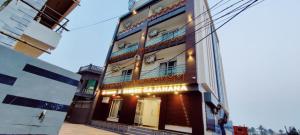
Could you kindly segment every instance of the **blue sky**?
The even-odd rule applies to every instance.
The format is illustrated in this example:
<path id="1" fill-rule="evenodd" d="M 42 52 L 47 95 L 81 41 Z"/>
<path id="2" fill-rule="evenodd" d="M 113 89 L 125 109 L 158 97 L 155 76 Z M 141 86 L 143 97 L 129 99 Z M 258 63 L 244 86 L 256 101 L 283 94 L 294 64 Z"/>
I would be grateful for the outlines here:
<path id="1" fill-rule="evenodd" d="M 300 46 L 299 42 L 300 22 L 300 0 L 266 0 L 265 2 L 247 11 L 218 31 L 222 53 L 231 117 L 235 125 L 257 126 L 261 124 L 267 127 L 277 130 L 285 125 L 289 126 L 293 125 L 300 128 L 300 78 Z M 109 45 L 110 45 L 117 20 L 112 21 L 84 29 L 64 33 L 61 41 L 57 49 L 53 51 L 51 55 L 46 54 L 41 57 L 41 59 L 75 72 L 82 66 L 92 63 L 98 65 L 103 66 Z M 92 23 L 115 16 L 121 15 L 127 12 L 127 0 L 82 0 L 81 5 L 67 17 L 71 20 L 68 26 L 70 29 Z"/>

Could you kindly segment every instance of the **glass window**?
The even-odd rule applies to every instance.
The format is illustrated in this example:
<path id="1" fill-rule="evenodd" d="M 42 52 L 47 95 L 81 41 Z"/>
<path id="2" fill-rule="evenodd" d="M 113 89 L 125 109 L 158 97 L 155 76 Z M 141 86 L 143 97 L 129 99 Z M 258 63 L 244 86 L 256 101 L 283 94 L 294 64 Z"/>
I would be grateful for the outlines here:
<path id="1" fill-rule="evenodd" d="M 86 88 L 86 92 L 89 94 L 93 94 L 96 86 L 97 85 L 97 81 L 95 80 L 88 80 Z"/>
<path id="2" fill-rule="evenodd" d="M 130 81 L 131 80 L 132 70 L 133 69 L 128 69 L 130 70 L 123 70 L 122 72 L 122 76 L 124 83 L 126 81 Z"/>
<path id="3" fill-rule="evenodd" d="M 168 62 L 160 63 L 159 74 L 161 76 L 169 75 L 173 75 L 176 74 L 176 63 L 178 62 L 174 61 L 172 61 Z"/>
<path id="4" fill-rule="evenodd" d="M 122 99 L 113 99 L 111 106 L 109 117 L 112 118 L 119 118 L 119 113 L 121 109 L 122 105 Z"/>

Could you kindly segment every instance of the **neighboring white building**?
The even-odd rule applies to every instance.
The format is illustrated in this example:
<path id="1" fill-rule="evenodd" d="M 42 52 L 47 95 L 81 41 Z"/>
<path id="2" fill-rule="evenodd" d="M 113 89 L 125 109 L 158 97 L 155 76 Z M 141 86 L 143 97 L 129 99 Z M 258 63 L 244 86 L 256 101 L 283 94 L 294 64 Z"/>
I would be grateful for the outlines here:
<path id="1" fill-rule="evenodd" d="M 55 0 L 0 0 L 0 44 L 16 50 L 30 56 L 34 57 L 38 57 L 45 52 L 48 52 L 56 48 L 61 38 L 61 32 L 64 30 L 68 31 L 66 25 L 69 21 L 66 17 L 77 5 L 78 0 L 66 0 L 62 2 Z"/>
<path id="2" fill-rule="evenodd" d="M 80 75 L 74 73 L 42 61 L 36 58 L 42 54 L 50 51 L 56 48 L 61 38 L 61 33 L 63 30 L 68 31 L 66 25 L 69 20 L 65 18 L 78 4 L 80 0 L 0 0 L 0 134 L 41 134 L 54 135 L 58 134 L 60 128 L 64 121 L 68 108 L 71 103 L 77 87 Z"/>

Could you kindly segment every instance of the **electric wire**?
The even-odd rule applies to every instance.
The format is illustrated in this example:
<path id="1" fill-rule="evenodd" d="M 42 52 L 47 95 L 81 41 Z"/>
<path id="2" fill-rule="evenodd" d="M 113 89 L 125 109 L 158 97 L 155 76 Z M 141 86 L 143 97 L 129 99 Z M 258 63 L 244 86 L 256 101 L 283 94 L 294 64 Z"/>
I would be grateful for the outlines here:
<path id="1" fill-rule="evenodd" d="M 76 27 L 71 29 L 71 31 L 74 31 L 87 28 L 100 24 L 113 20 L 118 18 L 122 16 L 123 15 L 118 15 L 120 16 L 115 16 L 108 19 L 102 20 L 99 21 L 94 23 L 82 26 Z M 216 3 L 216 4 L 211 7 L 211 9 L 213 9 L 219 5 L 220 3 L 224 1 L 225 0 L 220 0 L 220 1 Z M 227 0 L 224 4 L 225 4 L 228 2 L 232 0 Z M 207 11 L 203 13 L 203 14 L 209 11 L 207 9 Z"/>
<path id="2" fill-rule="evenodd" d="M 211 20 L 207 25 L 201 27 L 196 30 L 191 32 L 191 33 L 185 34 L 187 35 L 192 34 L 206 27 L 211 25 L 214 22 L 228 15 L 241 9 L 246 4 L 252 1 L 253 0 L 249 0 L 249 1 L 243 4 L 229 12 L 221 16 L 216 19 Z M 215 23 L 216 24 L 221 23 L 229 18 L 231 18 L 219 27 L 210 33 L 199 41 L 194 44 L 195 45 L 202 41 L 215 32 L 226 24 L 234 18 L 239 14 L 245 10 L 250 7 L 255 6 L 255 5 L 251 4 L 252 5 L 247 5 L 243 10 L 238 13 L 234 15 L 224 19 L 219 22 Z M 217 15 L 225 11 L 244 0 L 241 0 L 229 6 L 215 14 L 212 17 Z M 215 6 L 224 0 L 222 0 L 219 2 L 211 8 L 210 8 L 206 11 L 202 13 L 194 18 L 193 19 L 194 22 L 196 18 L 197 18 L 206 13 L 213 10 L 212 9 L 213 7 L 217 7 Z M 182 52 L 178 54 L 169 60 L 168 62 L 172 60 L 185 52 L 191 48 L 187 48 L 189 49 L 186 49 Z M 135 62 L 129 64 L 128 65 L 121 68 L 119 69 L 123 69 L 127 67 L 133 65 L 131 64 L 135 64 Z M 152 71 L 157 69 L 159 67 L 157 67 L 143 74 L 146 74 Z M 195 25 L 196 26 L 207 20 L 211 19 L 209 18 Z M 187 25 L 192 22 L 192 21 L 189 22 L 183 25 L 183 27 Z M 258 2 L 256 5 L 260 3 L 263 1 Z M 111 73 L 109 74 L 105 74 L 108 75 L 113 74 Z M 254 3 L 257 1 L 259 0 L 255 0 Z M 226 2 L 231 1 L 229 0 L 225 2 L 228 3 Z M 155 53 L 157 53 L 156 51 Z"/>
<path id="3" fill-rule="evenodd" d="M 232 0 L 228 0 L 224 3 L 220 5 L 218 5 L 224 1 L 225 0 L 220 0 L 220 1 L 216 3 L 210 8 L 209 8 L 204 12 L 195 17 L 193 17 L 191 21 L 186 23 L 179 27 L 179 28 L 183 28 L 193 21 L 197 18 L 198 18 L 207 13 L 213 10 L 218 8 L 223 5 L 229 2 L 230 1 Z M 134 62 L 131 63 L 125 66 L 123 66 L 119 69 L 121 70 L 130 66 L 133 66 L 131 65 L 136 63 Z M 113 72 L 112 72 L 108 74 L 105 75 L 107 76 L 113 74 Z"/>
<path id="4" fill-rule="evenodd" d="M 90 24 L 82 26 L 76 27 L 71 29 L 71 31 L 74 31 L 83 29 L 87 28 L 100 24 L 111 21 L 120 17 L 122 16 L 120 14 L 119 16 L 115 16 L 104 20 L 101 20 L 97 22 Z"/>
<path id="5" fill-rule="evenodd" d="M 214 33 L 219 29 L 221 28 L 232 20 L 240 14 L 246 10 L 252 5 L 258 1 L 259 0 L 255 0 L 249 4 L 240 11 L 232 16 L 232 18 L 231 16 L 228 20 L 218 27 L 202 38 L 194 44 L 193 45 L 193 46 L 197 46 L 197 44 L 201 42 L 208 37 Z M 179 56 L 185 52 L 186 52 L 193 47 L 189 47 L 191 48 L 187 48 L 173 57 L 168 60 L 167 62 L 169 62 L 173 60 L 175 58 Z M 142 74 L 147 74 L 157 69 L 158 68 L 160 67 L 155 67 L 154 69 L 148 71 L 148 72 Z M 195 32 L 199 30 L 198 28 Z M 251 1 L 253 0 L 249 0 Z"/>
<path id="6" fill-rule="evenodd" d="M 190 21 L 181 26 L 181 28 L 183 28 L 190 23 L 194 21 L 195 21 L 195 19 L 200 17 L 206 13 L 210 12 L 210 10 L 211 12 L 213 7 L 215 7 L 223 1 L 224 0 L 222 0 L 220 1 L 210 8 L 209 8 L 204 12 L 195 17 Z M 212 16 L 215 16 L 223 12 L 237 4 L 245 0 L 241 0 L 237 2 L 236 2 L 233 4 L 220 11 L 214 15 Z M 197 31 L 203 28 L 205 28 L 203 25 L 202 27 L 195 31 L 193 31 L 189 33 L 188 33 L 184 35 L 188 35 L 192 34 Z M 133 62 L 128 65 L 120 68 L 120 70 L 121 70 L 132 65 L 133 64 L 135 64 L 135 62 Z M 204 20 L 195 25 L 194 27 L 197 26 L 203 22 L 208 21 L 206 20 L 210 20 L 210 18 L 208 18 Z M 155 54 L 163 50 L 159 50 L 153 53 L 154 54 Z M 222 16 L 218 18 L 217 19 L 217 20 L 225 16 L 224 14 L 223 16 Z M 111 73 L 105 75 L 107 76 L 113 73 L 112 71 Z M 224 3 L 226 3 L 232 0 L 229 0 Z M 232 11 L 230 11 L 231 14 L 234 10 L 235 12 L 235 9 Z M 153 70 L 148 70 L 151 71 L 152 71 L 156 69 L 155 67 Z M 215 21 L 216 20 L 212 20 L 211 22 Z M 205 26 L 207 26 L 211 25 L 209 24 L 207 25 Z M 243 5 L 246 4 L 245 2 Z M 226 15 L 229 14 L 228 12 Z M 174 28 L 177 29 L 179 28 Z"/>

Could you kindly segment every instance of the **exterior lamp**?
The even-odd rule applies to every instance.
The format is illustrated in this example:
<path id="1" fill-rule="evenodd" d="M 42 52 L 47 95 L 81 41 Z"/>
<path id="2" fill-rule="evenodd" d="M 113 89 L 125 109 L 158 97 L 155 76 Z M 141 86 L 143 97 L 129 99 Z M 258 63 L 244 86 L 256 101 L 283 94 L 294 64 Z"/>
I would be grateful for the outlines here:
<path id="1" fill-rule="evenodd" d="M 190 13 L 188 16 L 188 22 L 192 22 L 193 20 L 192 15 Z"/>
<path id="2" fill-rule="evenodd" d="M 136 9 L 135 11 L 134 9 L 132 12 L 133 15 L 136 15 L 137 13 Z"/>

